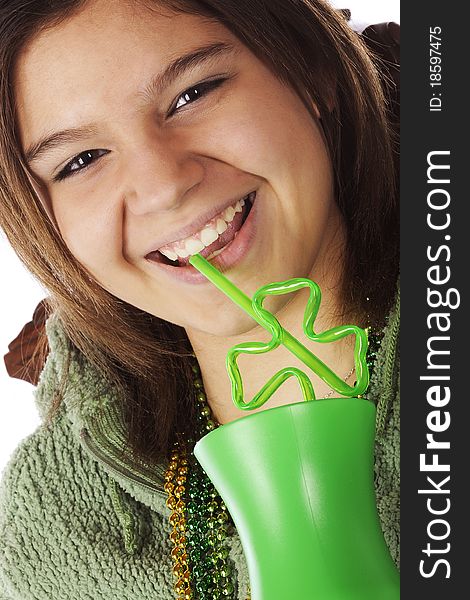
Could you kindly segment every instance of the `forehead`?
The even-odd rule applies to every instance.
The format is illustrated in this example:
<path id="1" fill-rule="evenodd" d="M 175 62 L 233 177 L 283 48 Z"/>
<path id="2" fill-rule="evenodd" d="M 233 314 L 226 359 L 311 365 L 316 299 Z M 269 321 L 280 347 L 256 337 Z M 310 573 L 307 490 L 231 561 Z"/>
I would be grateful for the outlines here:
<path id="1" fill-rule="evenodd" d="M 61 125 L 68 126 L 87 116 L 88 109 L 96 110 L 100 105 L 104 107 L 118 95 L 126 107 L 122 94 L 128 92 L 129 98 L 144 86 L 148 79 L 172 60 L 200 45 L 227 40 L 234 41 L 233 37 L 219 22 L 200 16 L 173 12 L 163 8 L 151 9 L 137 3 L 98 0 L 89 3 L 78 13 L 59 25 L 41 32 L 29 42 L 19 55 L 15 68 L 14 85 L 22 142 L 32 132 L 55 126 L 58 113 L 61 118 Z"/>
<path id="2" fill-rule="evenodd" d="M 45 67 L 44 59 L 50 61 L 52 65 L 61 60 L 65 67 L 67 62 L 76 67 L 80 63 L 84 64 L 93 54 L 95 59 L 107 54 L 112 50 L 115 58 L 124 58 L 130 55 L 135 45 L 149 45 L 157 48 L 162 53 L 171 53 L 174 48 L 191 44 L 191 39 L 206 34 L 215 33 L 223 28 L 217 21 L 201 16 L 172 11 L 159 5 L 151 8 L 140 2 L 129 2 L 122 0 L 93 0 L 69 18 L 55 26 L 44 29 L 29 42 L 19 55 L 19 65 L 27 62 Z"/>

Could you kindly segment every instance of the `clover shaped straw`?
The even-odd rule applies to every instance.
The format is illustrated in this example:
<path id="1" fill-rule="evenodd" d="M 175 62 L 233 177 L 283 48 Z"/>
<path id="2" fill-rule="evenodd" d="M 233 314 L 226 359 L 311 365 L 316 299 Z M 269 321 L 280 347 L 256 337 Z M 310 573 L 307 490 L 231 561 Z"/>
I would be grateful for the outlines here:
<path id="1" fill-rule="evenodd" d="M 367 334 L 365 330 L 355 325 L 337 326 L 318 334 L 314 330 L 314 325 L 321 302 L 321 292 L 318 284 L 306 278 L 295 278 L 262 286 L 255 293 L 251 299 L 199 254 L 195 254 L 188 261 L 213 284 L 248 314 L 261 326 L 271 333 L 272 337 L 268 343 L 258 342 L 248 342 L 237 344 L 228 351 L 226 361 L 227 370 L 231 381 L 233 403 L 241 410 L 251 410 L 261 407 L 287 379 L 293 376 L 297 378 L 305 401 L 316 400 L 312 383 L 307 375 L 297 367 L 285 367 L 272 376 L 250 402 L 244 402 L 243 382 L 237 362 L 239 354 L 261 354 L 273 350 L 282 344 L 334 390 L 343 396 L 350 397 L 358 396 L 364 393 L 369 383 L 369 374 L 366 362 Z M 303 331 L 310 340 L 321 343 L 327 343 L 339 340 L 349 335 L 355 335 L 354 359 L 357 378 L 354 386 L 350 386 L 336 374 L 296 338 L 282 327 L 274 315 L 263 307 L 263 300 L 270 295 L 281 295 L 297 291 L 303 288 L 309 288 L 309 295 L 303 319 Z"/>

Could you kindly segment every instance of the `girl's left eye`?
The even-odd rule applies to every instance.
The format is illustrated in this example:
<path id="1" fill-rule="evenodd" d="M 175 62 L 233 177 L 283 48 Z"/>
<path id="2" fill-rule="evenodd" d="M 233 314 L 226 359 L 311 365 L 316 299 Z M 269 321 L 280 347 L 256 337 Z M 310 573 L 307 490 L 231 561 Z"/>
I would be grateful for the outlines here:
<path id="1" fill-rule="evenodd" d="M 170 116 L 178 110 L 186 105 L 194 102 L 208 93 L 217 88 L 228 78 L 226 77 L 200 83 L 187 89 L 177 98 L 176 102 L 170 111 Z"/>

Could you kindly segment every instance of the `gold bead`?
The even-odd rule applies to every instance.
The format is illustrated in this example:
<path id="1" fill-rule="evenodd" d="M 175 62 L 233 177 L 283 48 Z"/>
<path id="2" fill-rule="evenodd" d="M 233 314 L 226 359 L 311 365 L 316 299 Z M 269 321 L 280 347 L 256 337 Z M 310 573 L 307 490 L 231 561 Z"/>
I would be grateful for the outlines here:
<path id="1" fill-rule="evenodd" d="M 186 582 L 184 583 L 189 584 L 190 580 L 190 573 L 188 569 L 186 569 L 186 570 L 183 574 L 182 579 Z"/>
<path id="2" fill-rule="evenodd" d="M 175 475 L 175 472 L 171 470 L 167 470 L 165 473 L 164 478 L 166 482 L 171 482 L 173 479 Z"/>
<path id="3" fill-rule="evenodd" d="M 164 489 L 167 494 L 171 494 L 172 493 L 175 486 L 171 481 L 167 481 L 164 485 Z"/>
<path id="4" fill-rule="evenodd" d="M 185 488 L 182 484 L 178 485 L 174 491 L 174 493 L 177 498 L 181 498 L 184 494 L 185 492 Z"/>
<path id="5" fill-rule="evenodd" d="M 180 539 L 180 536 L 177 531 L 173 530 L 170 534 L 170 540 L 173 544 L 177 544 Z"/>
<path id="6" fill-rule="evenodd" d="M 166 499 L 166 504 L 171 510 L 175 510 L 177 502 L 176 498 L 172 496 L 171 496 Z"/>
<path id="7" fill-rule="evenodd" d="M 171 557 L 176 561 L 177 559 L 178 561 L 181 554 L 181 550 L 178 546 L 174 548 L 173 548 L 171 552 Z"/>

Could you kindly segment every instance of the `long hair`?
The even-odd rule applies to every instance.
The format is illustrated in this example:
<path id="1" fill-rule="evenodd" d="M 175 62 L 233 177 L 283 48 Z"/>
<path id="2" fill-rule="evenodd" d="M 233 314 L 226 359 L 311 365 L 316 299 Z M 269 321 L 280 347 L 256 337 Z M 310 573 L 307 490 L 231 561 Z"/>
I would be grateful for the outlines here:
<path id="1" fill-rule="evenodd" d="M 150 9 L 164 6 L 177 11 L 216 18 L 243 42 L 275 75 L 292 87 L 308 109 L 315 103 L 319 110 L 326 141 L 333 165 L 336 199 L 346 225 L 347 234 L 341 297 L 345 315 L 353 315 L 364 324 L 381 324 L 393 298 L 398 270 L 398 216 L 394 143 L 381 81 L 373 59 L 358 35 L 350 29 L 343 16 L 321 0 L 140 0 Z M 14 249 L 27 267 L 49 291 L 51 308 L 56 312 L 72 344 L 124 393 L 129 446 L 136 456 L 155 461 L 167 455 L 177 432 L 193 432 L 196 418 L 192 395 L 190 345 L 184 330 L 127 304 L 104 290 L 71 254 L 38 200 L 25 171 L 16 120 L 13 75 L 18 52 L 39 32 L 67 20 L 86 5 L 86 0 L 0 0 L 0 223 Z"/>

